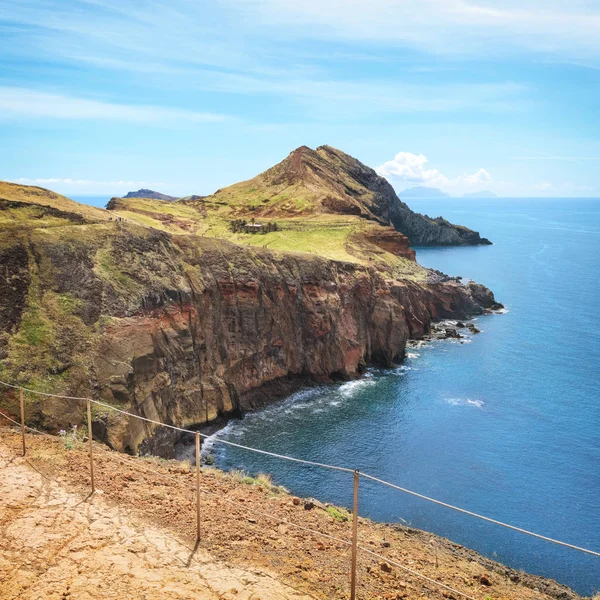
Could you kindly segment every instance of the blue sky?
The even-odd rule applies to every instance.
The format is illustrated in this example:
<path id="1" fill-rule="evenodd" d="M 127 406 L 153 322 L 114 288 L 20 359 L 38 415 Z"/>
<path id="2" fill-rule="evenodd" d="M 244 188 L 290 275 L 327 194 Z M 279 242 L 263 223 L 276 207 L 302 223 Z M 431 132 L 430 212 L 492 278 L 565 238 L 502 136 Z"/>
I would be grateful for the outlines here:
<path id="1" fill-rule="evenodd" d="M 388 177 L 398 191 L 417 185 L 433 185 L 455 195 L 484 188 L 506 196 L 600 196 L 600 3 L 596 0 L 471 0 L 87 0 L 1 0 L 0 21 L 0 179 L 40 185 L 71 195 L 118 195 L 145 186 L 176 195 L 203 194 L 254 175 L 284 158 L 295 146 L 329 144 L 350 153 Z"/>

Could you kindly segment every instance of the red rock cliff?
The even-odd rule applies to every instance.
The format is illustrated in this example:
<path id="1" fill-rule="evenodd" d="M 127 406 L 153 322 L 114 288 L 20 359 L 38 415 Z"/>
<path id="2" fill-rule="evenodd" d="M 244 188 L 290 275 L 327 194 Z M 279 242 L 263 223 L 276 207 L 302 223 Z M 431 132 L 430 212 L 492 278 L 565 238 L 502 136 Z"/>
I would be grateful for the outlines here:
<path id="1" fill-rule="evenodd" d="M 278 254 L 216 240 L 169 235 L 140 228 L 113 226 L 86 238 L 63 240 L 38 231 L 25 243 L 17 240 L 6 252 L 19 263 L 14 270 L 33 274 L 6 299 L 13 306 L 36 305 L 51 321 L 53 336 L 46 347 L 32 348 L 25 363 L 19 367 L 11 338 L 3 350 L 7 375 L 24 382 L 40 375 L 54 386 L 79 395 L 89 394 L 149 418 L 186 427 L 207 423 L 218 417 L 251 409 L 285 393 L 303 381 L 357 376 L 370 362 L 388 366 L 403 356 L 407 338 L 422 336 L 433 318 L 461 316 L 482 310 L 467 288 L 454 282 L 427 284 L 387 280 L 372 267 L 333 261 L 307 255 Z M 120 419 L 108 410 L 96 415 L 94 430 L 115 448 L 136 451 L 141 447 L 168 455 L 175 439 L 167 432 L 136 420 Z M 32 410 L 39 423 L 50 429 L 61 429 L 81 418 L 82 406 L 54 401 L 36 404 Z M 69 299 L 70 315 L 60 320 L 52 310 L 57 298 Z M 27 307 L 24 317 L 3 304 L 0 310 L 6 321 L 30 318 Z"/>

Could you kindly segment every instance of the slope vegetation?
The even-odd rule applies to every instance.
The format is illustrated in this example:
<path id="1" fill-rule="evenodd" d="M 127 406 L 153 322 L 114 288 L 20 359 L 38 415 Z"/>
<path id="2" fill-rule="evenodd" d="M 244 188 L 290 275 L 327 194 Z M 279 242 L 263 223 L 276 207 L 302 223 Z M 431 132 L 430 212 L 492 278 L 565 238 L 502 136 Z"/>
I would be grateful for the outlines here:
<path id="1" fill-rule="evenodd" d="M 307 381 L 357 377 L 371 362 L 388 366 L 403 357 L 407 339 L 423 336 L 434 318 L 457 317 L 486 310 L 489 293 L 437 275 L 419 266 L 405 236 L 392 227 L 361 215 L 320 213 L 276 219 L 277 227 L 258 233 L 240 224 L 243 204 L 218 204 L 214 198 L 175 203 L 151 199 L 114 199 L 106 211 L 81 205 L 47 190 L 3 184 L 0 214 L 9 214 L 0 231 L 0 377 L 40 390 L 94 396 L 163 421 L 189 426 L 202 425 L 261 405 Z M 97 418 L 97 434 L 114 448 L 172 454 L 176 438 L 148 427 L 104 415 Z M 27 413 L 32 422 L 51 430 L 63 427 L 65 419 L 77 424 L 82 417 L 60 402 L 38 402 L 28 398 Z M 17 396 L 5 390 L 0 396 L 0 405 L 17 415 Z M 271 218 L 256 219 L 254 224 L 275 222 Z"/>
<path id="2" fill-rule="evenodd" d="M 466 227 L 454 225 L 440 217 L 434 219 L 414 212 L 400 200 L 389 183 L 372 169 L 345 153 L 329 146 L 322 146 L 314 150 L 302 145 L 280 163 L 250 180 L 229 186 L 200 201 L 202 205 L 214 209 L 224 206 L 237 215 L 252 215 L 258 218 L 281 218 L 319 214 L 352 215 L 388 226 L 392 225 L 401 233 L 407 236 L 412 245 L 466 245 L 489 244 L 488 240 Z"/>

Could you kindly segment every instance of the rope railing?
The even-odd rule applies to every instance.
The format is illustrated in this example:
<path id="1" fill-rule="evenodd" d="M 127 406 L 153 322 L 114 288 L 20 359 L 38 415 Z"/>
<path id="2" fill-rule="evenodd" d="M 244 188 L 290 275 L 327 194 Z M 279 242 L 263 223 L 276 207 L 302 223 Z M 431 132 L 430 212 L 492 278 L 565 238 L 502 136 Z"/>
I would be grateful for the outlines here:
<path id="1" fill-rule="evenodd" d="M 222 495 L 203 488 L 197 488 L 201 493 L 226 503 L 253 515 L 265 518 L 332 541 L 342 545 L 351 547 L 353 542 L 293 522 L 278 516 L 251 508 L 245 504 L 228 499 Z M 411 569 L 388 557 L 376 553 L 358 544 L 357 548 L 372 557 L 385 561 L 414 576 L 469 600 L 477 600 L 476 598 L 425 575 L 416 570 Z M 188 489 L 196 489 L 196 487 L 177 478 L 163 473 L 155 469 L 148 468 L 137 463 L 137 459 L 127 459 L 108 449 L 101 448 L 102 454 L 109 455 L 111 459 L 115 459 L 133 469 L 161 477 L 174 482 Z M 57 436 L 49 434 L 24 424 L 24 428 L 35 434 L 51 438 L 55 440 Z M 5 418 L 19 428 L 22 424 L 3 413 L 0 413 L 0 419 Z"/>
<path id="2" fill-rule="evenodd" d="M 400 491 L 427 501 L 476 518 L 488 522 L 552 543 L 588 554 L 600 557 L 600 553 L 578 546 L 564 542 L 515 526 L 500 521 L 453 505 L 424 495 L 361 472 L 361 476 L 367 479 Z"/>
<path id="3" fill-rule="evenodd" d="M 101 406 L 120 414 L 159 426 L 196 436 L 196 467 L 197 479 L 196 483 L 197 495 L 201 494 L 200 483 L 199 438 L 211 438 L 211 441 L 279 459 L 315 467 L 354 474 L 354 493 L 355 497 L 353 514 L 358 515 L 358 482 L 360 477 L 457 512 L 554 544 L 594 556 L 600 557 L 600 552 L 565 542 L 483 515 L 425 495 L 351 468 L 333 465 L 280 454 L 224 440 L 195 431 L 147 418 L 115 407 L 103 402 L 89 398 L 68 396 L 42 392 L 0 381 L 0 385 L 20 391 L 21 415 L 21 424 L 4 415 L 7 419 L 20 426 L 23 439 L 23 454 L 25 454 L 25 439 L 24 434 L 25 428 L 36 431 L 24 424 L 24 414 L 23 391 L 38 395 L 69 400 L 83 401 L 87 402 L 88 418 L 88 435 L 90 442 L 90 467 L 92 483 L 92 492 L 94 488 L 94 473 L 92 453 L 91 414 L 91 404 Z M 356 531 L 351 542 L 344 542 L 353 545 L 353 558 L 352 562 L 353 580 L 351 595 L 351 600 L 355 598 L 354 576 L 356 571 L 355 558 L 357 546 Z M 198 507 L 198 540 L 200 535 L 200 515 Z"/>
<path id="4" fill-rule="evenodd" d="M 297 458 L 279 454 L 255 448 L 242 445 L 226 440 L 217 439 L 212 436 L 195 431 L 183 428 L 144 417 L 118 408 L 106 403 L 86 397 L 76 397 L 59 395 L 45 392 L 41 392 L 20 386 L 13 385 L 0 380 L 0 384 L 10 388 L 48 397 L 89 402 L 109 409 L 115 412 L 146 422 L 171 429 L 172 430 L 193 435 L 200 435 L 200 437 L 205 439 L 212 438 L 212 441 L 280 459 L 343 472 L 353 473 L 354 469 L 326 464 Z"/>

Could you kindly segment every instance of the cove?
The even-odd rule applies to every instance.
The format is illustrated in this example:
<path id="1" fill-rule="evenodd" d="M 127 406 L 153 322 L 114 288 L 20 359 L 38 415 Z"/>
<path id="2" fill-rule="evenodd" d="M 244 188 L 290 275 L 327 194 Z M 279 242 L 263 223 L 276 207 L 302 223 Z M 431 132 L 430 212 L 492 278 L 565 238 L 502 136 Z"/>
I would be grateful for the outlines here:
<path id="1" fill-rule="evenodd" d="M 600 547 L 600 353 L 598 276 L 600 264 L 600 202 L 593 199 L 458 199 L 412 200 L 412 208 L 433 216 L 439 214 L 477 230 L 494 242 L 493 246 L 454 248 L 417 248 L 417 260 L 423 265 L 487 285 L 507 308 L 506 314 L 480 317 L 474 322 L 482 331 L 463 340 L 444 340 L 408 348 L 405 361 L 393 370 L 370 369 L 362 380 L 304 390 L 271 407 L 231 423 L 216 435 L 242 444 L 302 458 L 356 468 L 424 494 L 545 535 L 598 551 Z M 600 560 L 470 518 L 381 486 L 361 482 L 361 514 L 380 521 L 404 523 L 439 534 L 510 566 L 555 579 L 588 596 L 600 588 Z M 214 443 L 215 461 L 220 468 L 242 468 L 252 473 L 267 472 L 293 493 L 347 506 L 351 504 L 352 486 L 351 475 L 295 465 Z"/>

